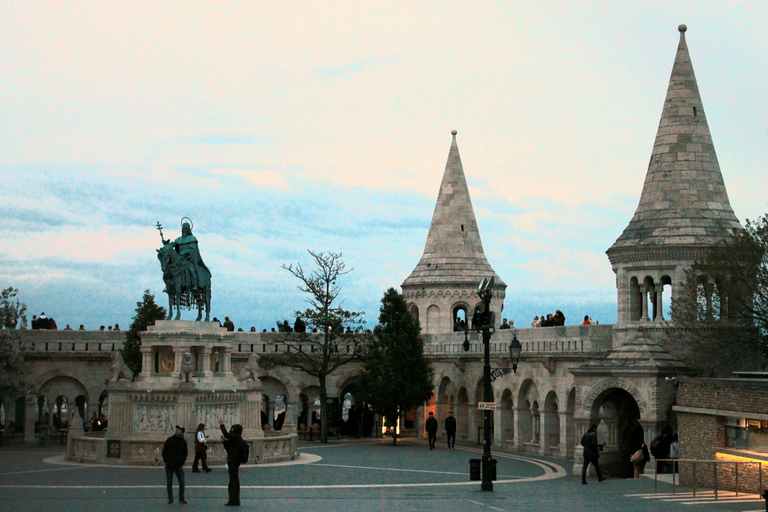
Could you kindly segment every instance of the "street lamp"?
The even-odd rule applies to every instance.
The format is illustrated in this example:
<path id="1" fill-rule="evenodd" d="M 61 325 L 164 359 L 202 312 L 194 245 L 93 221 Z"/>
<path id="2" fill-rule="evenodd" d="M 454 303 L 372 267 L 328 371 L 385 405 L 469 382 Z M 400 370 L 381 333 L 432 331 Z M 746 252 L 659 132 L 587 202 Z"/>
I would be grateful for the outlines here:
<path id="1" fill-rule="evenodd" d="M 489 404 L 483 406 L 484 418 L 484 443 L 481 474 L 482 472 L 481 491 L 493 491 L 493 478 L 495 471 L 491 455 L 491 426 L 490 413 L 495 404 L 491 404 L 492 400 L 491 391 L 491 382 L 497 378 L 512 371 L 516 373 L 517 366 L 522 352 L 522 346 L 517 338 L 516 329 L 513 333 L 513 338 L 508 347 L 512 368 L 490 368 L 490 338 L 495 331 L 495 314 L 491 309 L 490 305 L 493 294 L 494 276 L 482 280 L 479 285 L 477 293 L 483 303 L 483 312 L 475 311 L 472 322 L 472 329 L 482 333 L 482 338 L 484 351 L 483 384 L 484 391 L 483 396 L 484 404 Z M 465 333 L 465 339 L 463 344 L 464 351 L 469 351 L 470 347 L 467 330 Z"/>

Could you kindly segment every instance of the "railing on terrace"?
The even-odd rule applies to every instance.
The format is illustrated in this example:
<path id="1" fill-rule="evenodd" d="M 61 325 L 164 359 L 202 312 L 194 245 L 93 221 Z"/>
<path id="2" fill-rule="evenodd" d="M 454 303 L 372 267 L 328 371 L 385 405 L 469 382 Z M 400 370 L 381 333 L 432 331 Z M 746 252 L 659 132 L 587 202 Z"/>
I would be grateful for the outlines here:
<path id="1" fill-rule="evenodd" d="M 692 493 L 695 498 L 697 491 L 697 475 L 708 470 L 711 481 L 715 500 L 718 500 L 718 493 L 723 490 L 728 490 L 725 485 L 721 485 L 718 475 L 723 474 L 723 470 L 719 470 L 718 466 L 723 466 L 723 469 L 733 468 L 734 481 L 733 485 L 735 496 L 739 496 L 739 467 L 742 467 L 742 482 L 748 479 L 744 477 L 747 469 L 757 467 L 756 487 L 753 489 L 755 494 L 762 496 L 764 491 L 763 482 L 763 465 L 768 463 L 760 461 L 734 461 L 712 460 L 678 459 L 656 459 L 656 463 L 671 463 L 675 465 L 677 470 L 682 464 L 690 464 L 692 468 Z M 676 478 L 678 471 L 673 470 L 672 477 L 672 493 L 675 494 L 679 483 Z M 659 473 L 656 471 L 654 477 L 654 492 L 657 492 L 658 477 Z M 740 491 L 745 495 L 750 491 Z M 726 474 L 729 479 L 731 474 Z M 754 480 L 754 477 L 747 480 Z"/>
<path id="2" fill-rule="evenodd" d="M 565 353 L 571 354 L 603 352 L 611 349 L 612 324 L 589 326 L 567 326 L 543 328 L 518 329 L 516 333 L 523 347 L 523 355 L 551 355 Z M 28 330 L 20 332 L 24 345 L 29 352 L 112 352 L 122 349 L 125 338 L 125 332 L 83 331 L 44 331 Z M 234 353 L 271 353 L 295 350 L 310 352 L 318 349 L 316 344 L 293 339 L 286 343 L 286 333 L 258 332 L 236 332 L 234 337 L 226 340 Z M 422 335 L 425 354 L 433 356 L 454 355 L 480 356 L 483 349 L 479 333 L 469 331 L 470 351 L 463 351 L 464 332 Z M 506 355 L 513 335 L 513 329 L 496 331 L 491 340 L 490 351 L 495 357 Z M 350 345 L 340 344 L 338 350 L 349 353 L 354 348 Z"/>

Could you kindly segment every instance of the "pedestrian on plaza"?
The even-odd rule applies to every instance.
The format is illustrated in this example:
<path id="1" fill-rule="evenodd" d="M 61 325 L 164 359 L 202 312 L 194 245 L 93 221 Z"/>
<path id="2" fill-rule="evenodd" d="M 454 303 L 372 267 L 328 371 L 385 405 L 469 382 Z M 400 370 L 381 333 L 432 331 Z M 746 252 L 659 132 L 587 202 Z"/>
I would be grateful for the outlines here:
<path id="1" fill-rule="evenodd" d="M 233 425 L 228 433 L 222 418 L 219 422 L 222 435 L 222 441 L 227 454 L 227 467 L 229 476 L 228 493 L 228 501 L 224 506 L 240 506 L 240 492 L 239 469 L 240 465 L 246 461 L 249 455 L 249 449 L 247 444 L 241 437 L 243 429 L 241 425 L 237 424 Z"/>
<path id="2" fill-rule="evenodd" d="M 193 463 L 192 472 L 194 473 L 201 472 L 198 468 L 198 461 L 201 462 L 203 471 L 207 473 L 212 471 L 207 464 L 207 440 L 208 436 L 204 433 L 205 425 L 200 423 L 197 428 L 194 442 L 195 452 L 195 457 Z"/>
<path id="3" fill-rule="evenodd" d="M 581 446 L 584 448 L 583 453 L 583 458 L 584 460 L 582 470 L 582 484 L 587 484 L 586 477 L 589 464 L 591 463 L 595 468 L 599 482 L 602 482 L 604 479 L 601 473 L 599 465 L 599 450 L 603 447 L 598 444 L 597 435 L 597 425 L 593 424 L 582 437 L 581 442 Z"/>
<path id="4" fill-rule="evenodd" d="M 186 441 L 184 437 L 185 430 L 183 426 L 176 425 L 175 429 L 175 433 L 166 440 L 163 448 L 162 455 L 165 465 L 165 469 L 167 482 L 168 502 L 170 504 L 174 502 L 173 493 L 173 475 L 175 474 L 177 478 L 179 487 L 179 504 L 186 504 L 187 502 L 184 497 L 185 485 L 185 479 L 183 467 L 188 455 L 188 450 Z"/>
<path id="5" fill-rule="evenodd" d="M 449 411 L 449 415 L 445 420 L 445 428 L 447 437 L 447 441 L 449 450 L 455 450 L 455 441 L 457 426 L 456 420 L 453 415 L 453 411 Z"/>
<path id="6" fill-rule="evenodd" d="M 425 425 L 428 436 L 429 446 L 431 450 L 435 449 L 436 436 L 438 428 L 438 423 L 434 416 L 433 412 L 429 412 L 428 418 Z"/>

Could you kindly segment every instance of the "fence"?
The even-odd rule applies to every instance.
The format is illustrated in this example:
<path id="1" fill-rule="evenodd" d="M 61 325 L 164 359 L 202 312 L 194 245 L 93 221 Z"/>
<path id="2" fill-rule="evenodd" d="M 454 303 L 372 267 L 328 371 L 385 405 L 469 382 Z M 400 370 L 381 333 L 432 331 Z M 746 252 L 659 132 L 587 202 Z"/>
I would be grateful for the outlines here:
<path id="1" fill-rule="evenodd" d="M 702 472 L 701 466 L 711 466 L 711 481 L 707 481 L 713 485 L 714 499 L 718 500 L 718 490 L 731 490 L 720 487 L 718 475 L 723 475 L 729 484 L 733 480 L 736 497 L 740 493 L 739 477 L 739 466 L 753 467 L 757 464 L 757 476 L 756 489 L 748 484 L 741 492 L 745 493 L 755 489 L 754 493 L 763 497 L 763 464 L 768 464 L 760 461 L 732 461 L 681 459 L 656 459 L 656 463 L 673 463 L 672 484 L 672 493 L 675 494 L 678 483 L 676 483 L 677 467 L 684 464 L 690 464 L 692 475 L 692 491 L 695 498 L 697 490 L 697 467 Z M 747 476 L 747 471 L 742 470 L 742 483 L 745 483 L 744 476 L 749 480 L 755 480 L 753 475 Z M 657 492 L 658 476 L 658 470 L 654 476 L 654 492 Z M 723 469 L 732 469 L 732 471 L 719 470 L 719 466 L 724 465 Z"/>

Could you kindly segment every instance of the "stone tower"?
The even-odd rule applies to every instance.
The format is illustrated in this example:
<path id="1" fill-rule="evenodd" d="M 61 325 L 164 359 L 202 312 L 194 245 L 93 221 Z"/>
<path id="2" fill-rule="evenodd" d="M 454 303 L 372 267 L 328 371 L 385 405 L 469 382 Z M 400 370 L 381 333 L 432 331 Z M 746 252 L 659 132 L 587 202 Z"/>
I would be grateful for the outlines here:
<path id="1" fill-rule="evenodd" d="M 639 204 L 629 224 L 607 253 L 615 273 L 618 292 L 618 314 L 614 343 L 621 345 L 629 332 L 641 326 L 651 338 L 665 320 L 663 294 L 671 286 L 671 298 L 675 298 L 685 277 L 684 272 L 705 255 L 707 250 L 731 237 L 733 228 L 742 228 L 731 208 L 700 96 L 685 37 L 686 25 L 679 25 L 680 38 L 663 109 Z"/>
<path id="2" fill-rule="evenodd" d="M 496 312 L 496 327 L 500 325 L 506 286 L 495 273 L 485 256 L 465 177 L 454 130 L 452 142 L 424 251 L 419 263 L 402 285 L 403 293 L 411 311 L 420 321 L 423 334 L 434 334 L 454 331 L 454 323 L 457 316 L 471 320 L 475 308 L 482 305 L 476 293 L 478 285 L 484 277 L 495 276 L 494 294 L 490 309 Z"/>

